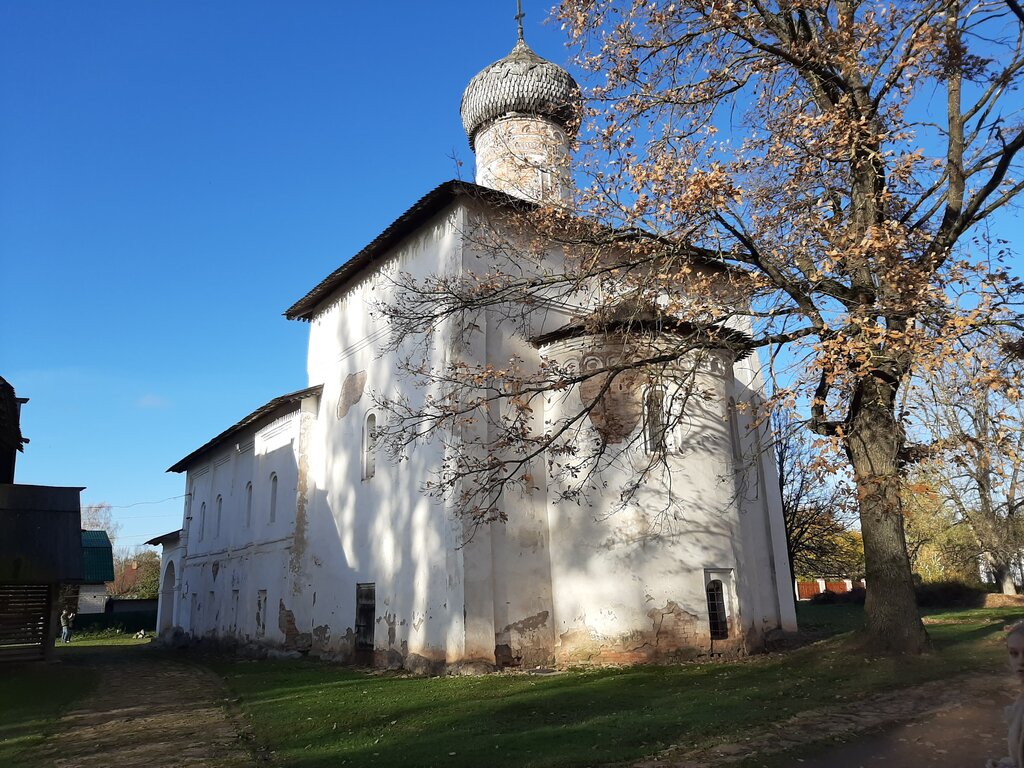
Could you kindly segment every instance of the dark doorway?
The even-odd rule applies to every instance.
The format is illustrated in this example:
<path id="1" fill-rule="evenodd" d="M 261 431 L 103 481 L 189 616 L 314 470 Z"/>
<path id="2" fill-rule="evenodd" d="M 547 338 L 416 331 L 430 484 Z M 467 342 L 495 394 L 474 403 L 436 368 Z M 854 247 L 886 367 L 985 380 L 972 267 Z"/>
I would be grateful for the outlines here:
<path id="1" fill-rule="evenodd" d="M 373 663 L 375 608 L 375 583 L 361 583 L 356 585 L 355 655 L 354 663 L 370 667 Z"/>

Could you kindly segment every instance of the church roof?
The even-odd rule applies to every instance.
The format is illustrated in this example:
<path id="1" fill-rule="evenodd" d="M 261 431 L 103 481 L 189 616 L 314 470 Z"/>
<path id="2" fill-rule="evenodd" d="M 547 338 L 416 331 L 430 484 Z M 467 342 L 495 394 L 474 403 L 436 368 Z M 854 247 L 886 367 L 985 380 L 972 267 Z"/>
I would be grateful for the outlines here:
<path id="1" fill-rule="evenodd" d="M 500 207 L 518 208 L 524 210 L 535 208 L 535 205 L 502 192 L 460 180 L 450 180 L 440 185 L 422 197 L 378 235 L 375 239 L 324 279 L 301 299 L 293 304 L 283 315 L 290 320 L 311 320 L 317 307 L 332 292 L 406 236 L 416 230 L 423 221 L 432 216 L 459 197 L 470 197 L 484 200 Z"/>
<path id="2" fill-rule="evenodd" d="M 476 132 L 486 124 L 504 115 L 518 113 L 549 118 L 574 135 L 578 126 L 581 95 L 579 86 L 569 73 L 561 67 L 538 56 L 520 39 L 508 55 L 487 67 L 472 78 L 463 95 L 460 109 L 464 128 L 472 148 Z"/>
<path id="3" fill-rule="evenodd" d="M 534 337 L 529 340 L 538 348 L 569 339 L 597 335 L 656 335 L 669 334 L 701 341 L 705 347 L 731 350 L 736 361 L 746 358 L 752 351 L 752 340 L 748 333 L 722 325 L 705 327 L 668 315 L 654 309 L 637 310 L 631 305 L 620 305 L 600 317 L 581 318 L 546 333 Z"/>
<path id="4" fill-rule="evenodd" d="M 283 412 L 295 410 L 294 406 L 308 397 L 322 394 L 322 384 L 281 396 L 274 399 L 257 409 L 170 467 L 167 472 L 179 473 L 187 470 L 192 463 L 197 459 L 245 429 L 259 424 L 279 415 Z"/>
<path id="5" fill-rule="evenodd" d="M 499 191 L 461 180 L 448 180 L 424 195 L 395 220 L 372 241 L 325 278 L 304 296 L 285 311 L 284 316 L 290 320 L 312 321 L 318 307 L 335 291 L 364 269 L 372 265 L 403 238 L 416 231 L 420 225 L 460 197 L 479 200 L 498 208 L 528 211 L 537 209 L 539 205 Z M 692 247 L 692 257 L 696 262 L 720 269 L 725 269 L 724 263 L 712 252 Z M 615 229 L 610 227 L 606 230 L 624 238 L 646 238 L 657 241 L 661 238 L 639 229 Z"/>

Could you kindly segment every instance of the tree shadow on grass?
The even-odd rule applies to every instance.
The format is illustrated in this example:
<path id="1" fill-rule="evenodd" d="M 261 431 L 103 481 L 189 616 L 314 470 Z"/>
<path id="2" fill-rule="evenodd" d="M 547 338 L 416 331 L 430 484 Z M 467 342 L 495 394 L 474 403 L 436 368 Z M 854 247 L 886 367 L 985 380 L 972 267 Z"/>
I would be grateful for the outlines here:
<path id="1" fill-rule="evenodd" d="M 842 669 L 791 670 L 779 659 L 758 659 L 747 663 L 654 667 L 574 673 L 543 678 L 522 675 L 426 680 L 366 677 L 359 681 L 349 672 L 333 682 L 333 672 L 281 668 L 280 674 L 258 675 L 256 669 L 228 680 L 253 710 L 258 732 L 288 764 L 308 768 L 330 765 L 463 766 L 512 766 L 585 765 L 643 757 L 674 744 L 695 745 L 802 710 L 823 677 L 843 677 Z M 297 685 L 288 675 L 297 672 L 318 675 Z"/>
<path id="2" fill-rule="evenodd" d="M 68 667 L 37 662 L 28 664 L 5 667 L 3 684 L 0 688 L 0 765 L 18 765 L 22 755 L 45 738 L 63 711 L 94 688 L 99 678 L 97 671 L 83 667 Z"/>

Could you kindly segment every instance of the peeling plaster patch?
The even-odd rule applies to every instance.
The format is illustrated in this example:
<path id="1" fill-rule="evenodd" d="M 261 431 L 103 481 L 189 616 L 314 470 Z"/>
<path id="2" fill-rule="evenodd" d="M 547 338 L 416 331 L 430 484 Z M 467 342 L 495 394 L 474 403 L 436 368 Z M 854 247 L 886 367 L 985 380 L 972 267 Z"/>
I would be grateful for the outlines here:
<path id="1" fill-rule="evenodd" d="M 319 556 L 314 556 L 313 558 L 313 562 L 316 567 L 320 567 L 322 566 L 322 562 Z"/>
<path id="2" fill-rule="evenodd" d="M 347 627 L 345 635 L 339 639 L 336 645 L 336 649 L 337 657 L 344 661 L 349 661 L 354 657 L 356 642 L 356 636 L 352 627 Z"/>
<path id="3" fill-rule="evenodd" d="M 737 656 L 744 652 L 742 641 L 716 641 L 712 647 L 706 623 L 699 616 L 684 609 L 671 599 L 662 607 L 653 607 L 647 613 L 652 625 L 649 630 L 635 631 L 616 636 L 603 636 L 581 619 L 575 625 L 560 635 L 556 655 L 559 663 L 583 663 L 587 664 L 634 663 L 659 660 L 680 660 L 711 656 Z"/>
<path id="4" fill-rule="evenodd" d="M 331 633 L 329 625 L 322 625 L 314 628 L 312 632 L 312 650 L 319 653 L 330 649 Z"/>
<path id="5" fill-rule="evenodd" d="M 343 382 L 337 408 L 337 417 L 339 420 L 345 417 L 353 405 L 359 402 L 363 394 L 367 377 L 365 370 L 347 376 Z"/>
<path id="6" fill-rule="evenodd" d="M 216 580 L 218 574 L 220 569 L 219 561 L 215 561 L 212 563 L 211 570 L 213 579 Z"/>
<path id="7" fill-rule="evenodd" d="M 546 666 L 554 661 L 554 652 L 552 647 L 553 635 L 548 627 L 549 611 L 541 611 L 504 627 L 496 636 L 495 657 L 496 664 L 500 667 L 511 666 Z"/>
<path id="8" fill-rule="evenodd" d="M 675 651 L 682 647 L 691 647 L 698 646 L 701 641 L 700 634 L 703 628 L 703 623 L 699 620 L 698 616 L 683 609 L 674 601 L 668 601 L 663 608 L 652 608 L 647 615 L 651 618 L 655 646 L 666 651 Z"/>
<path id="9" fill-rule="evenodd" d="M 293 612 L 287 609 L 283 600 L 279 600 L 279 608 L 278 625 L 280 630 L 285 636 L 285 647 L 294 647 L 298 632 Z"/>
<path id="10" fill-rule="evenodd" d="M 412 623 L 413 629 L 417 631 L 423 626 L 424 620 L 423 615 L 415 617 Z"/>
<path id="11" fill-rule="evenodd" d="M 539 629 L 546 625 L 549 615 L 549 611 L 542 611 L 538 613 L 514 623 L 508 625 L 501 631 L 506 632 L 515 630 L 521 633 Z"/>
<path id="12" fill-rule="evenodd" d="M 280 631 L 285 635 L 284 647 L 290 650 L 309 651 L 312 645 L 312 637 L 310 633 L 300 633 L 297 629 L 293 612 L 287 609 L 283 600 L 279 600 L 279 609 L 278 624 Z"/>
<path id="13" fill-rule="evenodd" d="M 394 645 L 396 638 L 396 616 L 388 612 L 384 615 L 384 619 L 388 627 L 388 646 L 391 647 Z"/>

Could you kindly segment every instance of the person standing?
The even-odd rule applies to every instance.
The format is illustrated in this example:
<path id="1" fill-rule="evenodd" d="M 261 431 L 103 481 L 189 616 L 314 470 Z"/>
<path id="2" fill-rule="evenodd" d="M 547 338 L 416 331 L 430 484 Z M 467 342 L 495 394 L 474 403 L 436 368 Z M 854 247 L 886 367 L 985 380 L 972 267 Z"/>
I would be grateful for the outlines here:
<path id="1" fill-rule="evenodd" d="M 73 621 L 76 614 L 65 609 L 61 614 L 60 618 L 62 630 L 61 640 L 65 643 L 70 643 L 73 625 Z"/>

